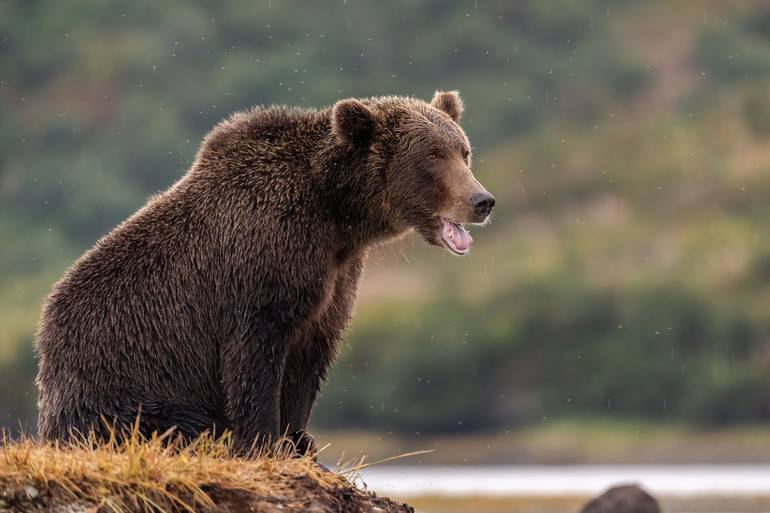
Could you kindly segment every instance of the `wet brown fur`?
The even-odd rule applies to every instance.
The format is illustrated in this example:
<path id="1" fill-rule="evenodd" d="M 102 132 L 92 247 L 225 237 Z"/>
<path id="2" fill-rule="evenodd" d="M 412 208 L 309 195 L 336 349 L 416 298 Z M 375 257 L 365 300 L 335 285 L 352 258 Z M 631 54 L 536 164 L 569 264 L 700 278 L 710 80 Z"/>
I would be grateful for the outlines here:
<path id="1" fill-rule="evenodd" d="M 237 449 L 245 450 L 257 439 L 274 439 L 284 431 L 303 432 L 320 385 L 335 355 L 339 336 L 349 320 L 368 247 L 415 229 L 430 243 L 439 245 L 440 215 L 451 215 L 455 222 L 476 222 L 466 205 L 471 183 L 468 140 L 457 123 L 463 107 L 457 93 L 438 93 L 431 104 L 412 98 L 394 97 L 343 100 L 320 111 L 279 107 L 257 108 L 237 114 L 216 126 L 206 137 L 190 170 L 170 189 L 150 199 L 146 205 L 87 250 L 54 287 L 44 307 L 36 341 L 39 357 L 39 432 L 45 439 L 67 439 L 74 432 L 100 431 L 102 416 L 127 426 L 141 413 L 142 433 L 161 432 L 173 426 L 188 437 L 209 429 L 232 429 Z"/>

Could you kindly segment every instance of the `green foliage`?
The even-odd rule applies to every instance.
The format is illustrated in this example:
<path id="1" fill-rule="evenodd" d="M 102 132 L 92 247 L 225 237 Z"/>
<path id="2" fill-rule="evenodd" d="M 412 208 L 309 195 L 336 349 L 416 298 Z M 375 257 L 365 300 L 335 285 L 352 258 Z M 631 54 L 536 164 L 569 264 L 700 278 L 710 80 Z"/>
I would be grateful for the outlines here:
<path id="1" fill-rule="evenodd" d="M 755 350 L 764 345 L 765 330 L 746 317 L 685 290 L 664 285 L 623 291 L 599 290 L 554 279 L 516 288 L 490 298 L 482 304 L 467 305 L 460 301 L 435 302 L 404 313 L 397 307 L 384 308 L 351 334 L 349 352 L 336 368 L 316 416 L 320 424 L 336 428 L 373 426 L 416 431 L 468 431 L 496 429 L 543 417 L 583 416 L 598 413 L 689 420 L 707 423 L 767 419 L 770 384 L 766 361 L 756 358 Z M 464 312 L 462 319 L 447 321 L 447 312 Z"/>
<path id="2" fill-rule="evenodd" d="M 723 81 L 745 80 L 749 81 L 768 76 L 770 72 L 770 56 L 767 51 L 769 40 L 767 27 L 770 9 L 765 6 L 749 12 L 744 19 L 731 20 L 723 24 L 710 26 L 703 30 L 699 40 L 698 57 L 705 68 L 710 74 Z"/>
<path id="3" fill-rule="evenodd" d="M 748 126 L 757 137 L 767 137 L 770 132 L 770 98 L 767 93 L 770 88 L 770 81 L 753 82 L 743 93 L 742 96 L 745 120 Z"/>

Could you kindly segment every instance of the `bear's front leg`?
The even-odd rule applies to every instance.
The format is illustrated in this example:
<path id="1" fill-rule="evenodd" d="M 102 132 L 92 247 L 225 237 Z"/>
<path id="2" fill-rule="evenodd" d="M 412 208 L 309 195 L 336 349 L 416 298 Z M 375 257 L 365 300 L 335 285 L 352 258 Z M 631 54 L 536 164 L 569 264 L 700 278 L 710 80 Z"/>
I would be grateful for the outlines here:
<path id="1" fill-rule="evenodd" d="M 336 338 L 325 333 L 314 323 L 311 334 L 299 340 L 289 353 L 286 362 L 281 393 L 281 429 L 287 432 L 292 438 L 296 446 L 296 450 L 301 454 L 309 453 L 314 454 L 316 448 L 311 436 L 305 432 L 311 410 L 323 380 L 336 352 Z"/>
<path id="2" fill-rule="evenodd" d="M 319 319 L 311 324 L 292 347 L 287 357 L 281 392 L 281 429 L 292 435 L 300 453 L 314 452 L 314 445 L 311 438 L 305 431 L 312 407 L 329 368 L 335 358 L 338 341 L 350 318 L 356 295 L 358 282 L 362 272 L 365 254 L 347 261 L 339 270 L 332 298 Z"/>
<path id="3" fill-rule="evenodd" d="M 265 321 L 251 323 L 247 334 L 232 341 L 223 348 L 222 361 L 222 379 L 226 397 L 226 412 L 233 434 L 234 452 L 241 455 L 247 455 L 252 449 L 267 447 L 278 440 L 283 433 L 280 426 L 280 386 L 290 343 L 288 336 L 292 326 L 283 323 L 279 324 L 272 321 L 266 316 L 258 316 Z"/>

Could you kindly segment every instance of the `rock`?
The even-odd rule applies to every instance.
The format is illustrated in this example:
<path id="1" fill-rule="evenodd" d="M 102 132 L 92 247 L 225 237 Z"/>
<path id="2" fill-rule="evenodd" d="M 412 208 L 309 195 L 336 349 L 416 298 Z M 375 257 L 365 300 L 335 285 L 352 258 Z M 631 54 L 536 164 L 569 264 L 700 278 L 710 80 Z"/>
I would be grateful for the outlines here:
<path id="1" fill-rule="evenodd" d="M 34 500 L 38 497 L 40 493 L 39 492 L 35 487 L 29 485 L 25 486 L 24 485 L 24 490 L 26 494 L 26 495 L 30 500 Z"/>
<path id="2" fill-rule="evenodd" d="M 661 513 L 660 507 L 656 499 L 637 485 L 621 485 L 610 488 L 602 494 L 588 502 L 582 509 L 580 513 Z"/>

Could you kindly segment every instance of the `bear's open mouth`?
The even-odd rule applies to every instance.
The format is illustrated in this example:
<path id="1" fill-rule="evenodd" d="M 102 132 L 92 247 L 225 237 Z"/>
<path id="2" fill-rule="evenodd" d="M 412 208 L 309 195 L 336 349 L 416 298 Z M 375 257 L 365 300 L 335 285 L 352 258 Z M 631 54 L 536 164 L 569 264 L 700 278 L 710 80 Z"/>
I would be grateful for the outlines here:
<path id="1" fill-rule="evenodd" d="M 467 232 L 462 224 L 451 222 L 444 218 L 441 218 L 442 224 L 442 240 L 447 247 L 454 253 L 458 255 L 463 255 L 467 253 L 473 240 L 470 234 Z"/>

